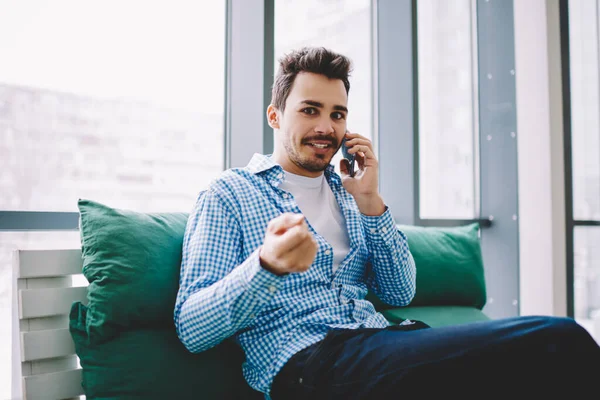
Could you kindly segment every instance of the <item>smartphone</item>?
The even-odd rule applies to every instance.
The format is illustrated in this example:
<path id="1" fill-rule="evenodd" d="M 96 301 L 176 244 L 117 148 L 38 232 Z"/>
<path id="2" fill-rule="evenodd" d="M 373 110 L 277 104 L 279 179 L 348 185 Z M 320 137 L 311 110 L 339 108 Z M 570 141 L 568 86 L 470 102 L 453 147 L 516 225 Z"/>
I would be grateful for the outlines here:
<path id="1" fill-rule="evenodd" d="M 355 174 L 355 155 L 353 154 L 349 154 L 348 152 L 349 148 L 345 145 L 348 139 L 344 136 L 341 147 L 342 155 L 349 162 L 349 166 L 348 171 L 350 176 L 353 177 Z"/>

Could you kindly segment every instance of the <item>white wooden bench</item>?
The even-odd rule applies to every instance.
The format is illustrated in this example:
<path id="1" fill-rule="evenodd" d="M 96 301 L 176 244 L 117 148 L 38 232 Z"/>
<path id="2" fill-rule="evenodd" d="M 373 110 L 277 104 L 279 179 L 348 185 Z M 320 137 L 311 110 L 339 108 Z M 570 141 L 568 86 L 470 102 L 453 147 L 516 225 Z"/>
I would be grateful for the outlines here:
<path id="1" fill-rule="evenodd" d="M 13 277 L 13 324 L 12 345 L 13 351 L 12 382 L 12 399 L 32 400 L 43 399 L 51 400 L 84 398 L 81 383 L 81 370 L 69 329 L 68 315 L 73 302 L 80 301 L 86 304 L 86 287 L 73 287 L 73 277 L 82 273 L 81 249 L 70 249 L 66 250 L 14 250 Z"/>

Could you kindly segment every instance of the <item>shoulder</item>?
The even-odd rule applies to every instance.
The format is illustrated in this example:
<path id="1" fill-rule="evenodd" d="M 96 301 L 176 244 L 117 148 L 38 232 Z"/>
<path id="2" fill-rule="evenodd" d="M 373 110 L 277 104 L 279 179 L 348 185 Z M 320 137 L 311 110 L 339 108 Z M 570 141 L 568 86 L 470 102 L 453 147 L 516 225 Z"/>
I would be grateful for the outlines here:
<path id="1" fill-rule="evenodd" d="M 235 197 L 247 193 L 251 193 L 257 189 L 257 177 L 252 173 L 243 168 L 232 168 L 224 171 L 208 185 L 206 191 L 218 196 L 226 198 Z"/>
<path id="2" fill-rule="evenodd" d="M 222 172 L 210 182 L 208 186 L 200 192 L 198 200 L 206 205 L 209 204 L 216 204 L 227 209 L 237 215 L 238 214 L 242 204 L 246 203 L 248 200 L 256 197 L 260 186 L 260 178 L 253 173 L 243 168 L 232 168 Z"/>

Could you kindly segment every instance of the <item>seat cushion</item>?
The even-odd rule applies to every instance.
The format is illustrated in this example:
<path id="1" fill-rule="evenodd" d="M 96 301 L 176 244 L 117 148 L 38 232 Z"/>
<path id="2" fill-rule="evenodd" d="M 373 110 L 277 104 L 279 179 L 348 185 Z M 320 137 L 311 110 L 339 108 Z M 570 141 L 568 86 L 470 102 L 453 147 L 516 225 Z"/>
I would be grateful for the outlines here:
<path id="1" fill-rule="evenodd" d="M 456 306 L 407 306 L 409 307 L 392 308 L 381 312 L 391 324 L 398 324 L 407 319 L 412 320 L 418 320 L 424 322 L 432 327 L 438 327 L 461 324 L 480 321 L 485 321 L 490 319 L 484 312 L 479 309 L 474 307 Z"/>
<path id="2" fill-rule="evenodd" d="M 102 343 L 89 343 L 86 327 L 87 308 L 77 301 L 72 306 L 70 314 L 70 330 L 82 368 L 82 384 L 87 400 L 172 399 L 189 399 L 200 398 L 210 400 L 258 398 L 260 393 L 250 389 L 243 379 L 241 365 L 244 357 L 240 348 L 232 342 L 224 342 L 216 347 L 199 354 L 190 353 L 179 341 L 174 328 L 141 328 L 128 330 Z"/>
<path id="3" fill-rule="evenodd" d="M 90 342 L 99 343 L 115 336 L 121 331 L 134 328 L 162 327 L 167 328 L 173 326 L 173 312 L 178 288 L 183 238 L 187 217 L 186 213 L 142 213 L 112 208 L 99 203 L 87 200 L 79 200 L 81 242 L 83 262 L 83 274 L 89 282 L 88 293 L 87 331 Z"/>

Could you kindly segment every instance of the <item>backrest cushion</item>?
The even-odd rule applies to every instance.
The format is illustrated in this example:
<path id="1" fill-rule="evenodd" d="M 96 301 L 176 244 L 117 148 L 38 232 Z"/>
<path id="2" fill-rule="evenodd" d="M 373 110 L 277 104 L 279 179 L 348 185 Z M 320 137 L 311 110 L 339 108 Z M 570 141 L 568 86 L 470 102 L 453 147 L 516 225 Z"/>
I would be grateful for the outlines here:
<path id="1" fill-rule="evenodd" d="M 168 328 L 173 326 L 173 312 L 178 289 L 183 237 L 187 218 L 186 213 L 145 213 L 116 209 L 90 200 L 79 200 L 80 228 L 83 263 L 83 274 L 89 282 L 88 293 L 88 305 L 86 329 L 90 342 L 99 343 L 115 336 L 121 331 L 133 328 L 143 328 L 157 327 Z"/>

